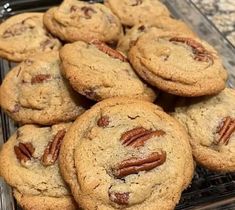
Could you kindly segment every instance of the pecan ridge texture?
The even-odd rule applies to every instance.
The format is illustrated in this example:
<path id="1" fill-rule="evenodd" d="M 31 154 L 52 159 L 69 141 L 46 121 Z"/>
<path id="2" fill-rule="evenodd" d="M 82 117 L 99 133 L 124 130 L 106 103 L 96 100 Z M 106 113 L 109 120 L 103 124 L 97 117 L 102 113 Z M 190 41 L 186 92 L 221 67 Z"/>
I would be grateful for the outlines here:
<path id="1" fill-rule="evenodd" d="M 129 175 L 138 173 L 141 171 L 149 171 L 163 164 L 166 160 L 166 152 L 161 150 L 160 152 L 154 152 L 147 156 L 142 158 L 139 158 L 135 157 L 127 159 L 123 161 L 114 169 L 113 170 L 113 175 L 117 178 L 122 178 Z"/>
<path id="2" fill-rule="evenodd" d="M 133 129 L 132 129 L 122 134 L 120 141 L 121 141 L 124 146 L 131 146 L 135 148 L 137 148 L 143 146 L 144 146 L 145 142 L 153 137 L 157 137 L 165 135 L 165 132 L 162 130 L 154 130 L 156 131 L 146 129 L 142 127 L 138 127 Z"/>
<path id="3" fill-rule="evenodd" d="M 127 62 L 127 58 L 119 52 L 109 47 L 104 43 L 98 40 L 93 40 L 89 43 L 92 44 L 95 46 L 96 46 L 96 48 L 113 58 L 118 59 L 124 62 Z"/>
<path id="4" fill-rule="evenodd" d="M 230 117 L 225 117 L 224 119 L 223 117 L 222 123 L 218 126 L 217 130 L 218 138 L 216 138 L 215 143 L 215 144 L 220 145 L 227 145 L 229 142 L 229 140 L 231 136 L 235 131 L 235 120 Z"/>
<path id="5" fill-rule="evenodd" d="M 169 40 L 171 42 L 177 42 L 184 43 L 192 48 L 194 56 L 194 60 L 198 61 L 209 62 L 209 60 L 212 64 L 214 62 L 214 58 L 212 54 L 207 50 L 205 48 L 202 44 L 191 38 L 181 37 L 174 37 Z"/>
<path id="6" fill-rule="evenodd" d="M 14 146 L 14 151 L 18 160 L 22 163 L 26 163 L 27 161 L 31 160 L 33 154 L 35 150 L 35 149 L 32 144 L 28 142 L 29 143 L 22 143 L 20 142 L 18 146 Z"/>
<path id="7" fill-rule="evenodd" d="M 42 157 L 41 161 L 44 166 L 49 166 L 54 164 L 58 157 L 60 149 L 61 144 L 66 132 L 65 129 L 61 129 L 63 130 L 58 131 L 51 142 L 49 142 L 46 148 Z"/>

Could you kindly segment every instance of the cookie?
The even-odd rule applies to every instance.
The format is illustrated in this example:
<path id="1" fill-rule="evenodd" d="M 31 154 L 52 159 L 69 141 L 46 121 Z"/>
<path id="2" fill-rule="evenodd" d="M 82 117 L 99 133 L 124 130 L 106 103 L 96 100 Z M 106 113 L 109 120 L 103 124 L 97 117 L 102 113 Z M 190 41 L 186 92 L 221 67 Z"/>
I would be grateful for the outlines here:
<path id="1" fill-rule="evenodd" d="M 160 30 L 161 33 L 162 29 L 164 31 L 181 32 L 185 34 L 187 34 L 194 35 L 194 34 L 187 25 L 183 22 L 179 20 L 176 20 L 166 16 L 161 16 L 163 17 L 159 17 L 156 19 L 152 20 L 152 23 L 139 24 L 134 26 L 129 30 L 128 30 L 126 34 L 120 38 L 117 45 L 117 49 L 125 54 L 127 54 L 131 46 L 138 38 L 139 37 L 146 32 L 151 28 L 154 27 Z"/>
<path id="2" fill-rule="evenodd" d="M 59 209 L 74 210 L 78 208 L 72 197 L 70 192 L 63 180 L 60 174 L 57 160 L 61 143 L 66 132 L 70 124 L 58 124 L 51 127 L 40 127 L 33 125 L 26 125 L 18 129 L 3 146 L 0 152 L 0 174 L 13 189 L 14 195 L 17 201 L 22 208 L 26 210 L 37 210 L 46 209 L 55 210 Z"/>
<path id="3" fill-rule="evenodd" d="M 107 8 L 103 4 L 97 3 L 92 3 L 81 1 L 73 0 L 69 0 L 64 2 L 58 7 L 52 8 L 45 13 L 44 20 L 45 25 L 51 33 L 63 40 L 70 42 L 79 41 L 89 41 L 95 38 L 105 42 L 117 42 L 118 38 L 122 33 L 122 27 L 120 22 L 118 18 Z"/>
<path id="4" fill-rule="evenodd" d="M 46 30 L 43 25 L 43 13 L 25 13 L 16 15 L 8 19 L 0 25 L 0 57 L 10 60 L 18 62 L 24 60 L 30 56 L 39 52 L 45 52 L 54 51 L 58 50 L 61 46 L 61 44 L 59 40 L 53 37 Z"/>
<path id="5" fill-rule="evenodd" d="M 191 138 L 190 137 L 194 157 L 197 162 L 201 165 L 209 169 L 220 172 L 235 172 L 235 90 L 227 88 L 217 95 L 209 97 L 203 97 L 195 99 L 181 100 L 173 116 L 177 118 L 186 128 Z"/>
<path id="6" fill-rule="evenodd" d="M 169 16 L 170 14 L 166 6 L 159 1 L 157 0 L 121 0 L 123 1 L 117 0 L 105 0 L 105 5 L 111 9 L 114 14 L 118 16 L 122 24 L 126 26 L 133 26 L 137 24 L 150 23 L 154 20 L 157 19 L 162 16 Z"/>
<path id="7" fill-rule="evenodd" d="M 198 39 L 194 36 L 170 32 L 165 32 L 159 33 L 159 30 L 153 28 L 141 36 L 131 48 L 128 54 L 129 59 L 134 68 L 139 75 L 139 76 L 152 85 L 164 91 L 175 95 L 192 97 L 215 94 L 224 89 L 227 78 L 227 73 L 223 66 L 218 54 L 214 48 L 207 43 Z"/>
<path id="8" fill-rule="evenodd" d="M 60 55 L 62 62 L 62 68 L 65 75 L 74 89 L 81 94 L 91 99 L 98 101 L 108 98 L 118 96 L 123 96 L 137 98 L 145 100 L 154 101 L 156 95 L 153 90 L 147 87 L 137 76 L 128 62 L 125 56 L 109 47 L 100 41 L 94 40 L 93 42 L 87 43 L 80 41 L 70 44 L 65 45 L 60 51 Z"/>
<path id="9" fill-rule="evenodd" d="M 17 122 L 24 124 L 34 123 L 39 124 L 47 125 L 74 120 L 79 115 L 84 112 L 87 105 L 87 100 L 82 96 L 73 91 L 66 80 L 62 76 L 60 70 L 60 61 L 58 52 L 47 52 L 49 53 L 38 54 L 31 58 L 27 59 L 11 70 L 6 76 L 0 88 L 0 100 L 1 106 L 8 115 Z"/>
<path id="10" fill-rule="evenodd" d="M 160 107 L 148 102 L 138 100 L 122 98 L 111 98 L 98 103 L 78 118 L 66 134 L 62 145 L 59 159 L 61 172 L 66 181 L 69 185 L 73 195 L 77 202 L 85 209 L 111 209 L 145 210 L 158 209 L 173 209 L 178 202 L 182 191 L 190 183 L 193 172 L 193 163 L 191 150 L 186 132 L 178 122 L 162 111 Z"/>

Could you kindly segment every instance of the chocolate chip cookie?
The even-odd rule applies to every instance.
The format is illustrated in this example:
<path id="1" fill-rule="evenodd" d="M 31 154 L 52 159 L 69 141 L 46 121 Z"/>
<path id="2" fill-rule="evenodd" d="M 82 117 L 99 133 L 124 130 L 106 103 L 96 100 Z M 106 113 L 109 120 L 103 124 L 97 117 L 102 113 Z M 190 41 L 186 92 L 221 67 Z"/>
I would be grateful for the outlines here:
<path id="1" fill-rule="evenodd" d="M 7 59 L 18 62 L 23 60 L 30 56 L 39 52 L 46 52 L 58 50 L 62 46 L 59 40 L 53 37 L 46 30 L 43 25 L 43 13 L 24 13 L 11 17 L 4 22 L 0 26 L 0 56 Z"/>
<path id="2" fill-rule="evenodd" d="M 58 7 L 52 8 L 45 13 L 44 19 L 44 23 L 51 33 L 63 40 L 70 42 L 72 42 L 80 40 L 85 41 L 89 41 L 95 38 L 101 40 L 105 42 L 117 42 L 118 38 L 122 33 L 122 28 L 121 24 L 119 20 L 110 10 L 110 9 L 99 3 L 91 3 L 82 1 L 73 0 L 65 1 Z"/>
<path id="3" fill-rule="evenodd" d="M 165 31 L 180 32 L 185 34 L 195 35 L 185 23 L 179 20 L 176 20 L 166 16 L 161 16 L 163 17 L 159 17 L 156 19 L 152 20 L 152 23 L 139 24 L 132 27 L 125 35 L 120 38 L 118 42 L 117 49 L 118 50 L 126 54 L 127 54 L 129 50 L 131 45 L 143 34 L 149 30 L 150 28 L 154 27 L 160 30 L 160 33 L 162 30 Z"/>
<path id="4" fill-rule="evenodd" d="M 118 209 L 141 210 L 160 209 L 173 209 L 178 202 L 182 191 L 191 181 L 193 170 L 193 163 L 191 150 L 186 132 L 180 124 L 171 117 L 162 111 L 160 107 L 148 102 L 123 98 L 111 98 L 98 103 L 78 118 L 66 134 L 61 147 L 61 151 L 59 159 L 61 171 L 64 178 L 69 185 L 76 200 L 85 209 Z"/>
<path id="5" fill-rule="evenodd" d="M 117 0 L 105 0 L 105 5 L 111 9 L 114 14 L 118 16 L 122 24 L 126 26 L 133 26 L 137 24 L 143 23 L 147 23 L 152 22 L 155 18 L 155 20 L 162 16 L 169 16 L 170 14 L 168 10 L 164 4 L 157 0 L 121 0 L 123 1 Z"/>
<path id="6" fill-rule="evenodd" d="M 189 133 L 194 157 L 197 162 L 203 166 L 212 170 L 223 172 L 235 172 L 235 90 L 227 88 L 217 95 L 209 97 L 204 97 L 196 99 L 186 100 L 185 101 L 181 100 L 179 105 L 176 109 L 174 115 L 185 127 Z"/>
<path id="7" fill-rule="evenodd" d="M 82 96 L 73 91 L 66 80 L 62 76 L 60 70 L 60 61 L 58 52 L 47 52 L 49 53 L 39 54 L 27 59 L 23 62 L 11 70 L 6 76 L 0 88 L 0 100 L 1 106 L 11 118 L 20 123 L 23 124 L 33 123 L 47 125 L 74 120 L 79 115 L 83 113 L 87 104 L 87 100 Z"/>
<path id="8" fill-rule="evenodd" d="M 159 33 L 159 30 L 153 28 L 141 36 L 131 48 L 128 55 L 131 63 L 139 75 L 146 81 L 152 85 L 157 87 L 162 90 L 169 93 L 181 96 L 186 96 L 190 97 L 208 95 L 217 93 L 224 89 L 227 78 L 227 73 L 223 66 L 218 54 L 214 48 L 207 43 L 198 39 L 194 36 L 170 32 L 165 32 Z"/>
<path id="9" fill-rule="evenodd" d="M 33 125 L 26 125 L 18 129 L 3 146 L 0 152 L 0 174 L 13 189 L 14 195 L 17 201 L 24 210 L 39 210 L 46 209 L 55 210 L 59 209 L 74 210 L 78 208 L 73 199 L 69 190 L 63 180 L 60 174 L 57 160 L 61 143 L 70 124 L 58 124 L 51 127 L 40 127 Z"/>
<path id="10" fill-rule="evenodd" d="M 80 41 L 70 44 L 65 45 L 60 51 L 60 55 L 62 62 L 62 68 L 65 75 L 74 89 L 81 94 L 89 98 L 97 101 L 116 96 L 123 96 L 137 98 L 145 100 L 154 101 L 156 95 L 153 90 L 148 87 L 137 76 L 128 62 L 126 57 L 119 52 L 112 49 L 103 43 L 97 40 L 93 40 L 93 42 L 87 43 Z"/>

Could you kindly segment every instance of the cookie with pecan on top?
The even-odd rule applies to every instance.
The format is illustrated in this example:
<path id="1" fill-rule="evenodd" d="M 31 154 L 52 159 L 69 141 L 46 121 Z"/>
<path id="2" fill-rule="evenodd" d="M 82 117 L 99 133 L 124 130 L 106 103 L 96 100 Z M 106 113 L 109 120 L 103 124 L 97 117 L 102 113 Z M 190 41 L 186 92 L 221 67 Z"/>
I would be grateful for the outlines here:
<path id="1" fill-rule="evenodd" d="M 59 124 L 48 127 L 40 127 L 33 125 L 26 125 L 18 129 L 3 146 L 0 152 L 0 174 L 13 189 L 14 196 L 21 207 L 26 210 L 39 210 L 46 209 L 55 210 L 59 209 L 74 210 L 78 208 L 72 197 L 70 192 L 60 174 L 58 164 L 58 158 L 60 147 L 66 132 L 70 125 L 71 124 Z"/>
<path id="2" fill-rule="evenodd" d="M 233 89 L 227 88 L 217 95 L 209 97 L 204 97 L 193 99 L 182 99 L 178 102 L 178 106 L 173 116 L 177 118 L 185 127 L 191 137 L 190 139 L 195 160 L 203 166 L 209 169 L 220 172 L 235 172 L 235 90 Z"/>
<path id="3" fill-rule="evenodd" d="M 15 67 L 7 74 L 0 88 L 0 104 L 4 111 L 13 119 L 17 122 L 24 124 L 32 123 L 45 125 L 49 125 L 61 122 L 66 122 L 74 120 L 79 115 L 84 112 L 88 102 L 86 98 L 78 94 L 71 88 L 66 80 L 62 76 L 60 69 L 60 61 L 58 52 L 50 52 L 42 54 L 38 54 L 26 60 Z"/>
<path id="4" fill-rule="evenodd" d="M 194 36 L 170 32 L 164 32 L 160 33 L 156 28 L 153 28 L 141 36 L 131 48 L 128 55 L 130 61 L 137 73 L 146 81 L 164 91 L 175 95 L 192 97 L 197 96 L 209 95 L 217 93 L 224 89 L 227 78 L 227 73 L 223 66 L 218 54 L 214 48 L 205 42 L 200 40 Z"/>
<path id="5" fill-rule="evenodd" d="M 161 110 L 161 108 L 149 102 L 118 97 L 104 100 L 98 103 L 78 118 L 70 128 L 66 135 L 61 147 L 60 160 L 60 166 L 62 174 L 71 189 L 73 195 L 82 208 L 91 210 L 96 209 L 117 209 L 140 210 L 163 209 L 174 209 L 180 198 L 182 190 L 186 188 L 190 182 L 193 174 L 193 163 L 191 150 L 186 132 L 178 122 Z"/>
<path id="6" fill-rule="evenodd" d="M 45 52 L 54 51 L 58 50 L 61 46 L 60 41 L 56 38 L 52 37 L 49 33 L 45 28 L 43 24 L 43 13 L 24 13 L 11 17 L 4 22 L 0 26 L 0 56 L 7 59 L 18 62 L 23 60 L 30 56 L 39 52 Z"/>
<path id="7" fill-rule="evenodd" d="M 91 43 L 87 43 L 80 41 L 70 44 L 65 45 L 60 52 L 60 57 L 62 61 L 62 69 L 66 78 L 67 78 L 74 89 L 81 94 L 91 99 L 98 101 L 117 96 L 123 96 L 142 99 L 144 100 L 153 101 L 156 97 L 155 92 L 149 87 L 141 81 L 132 68 L 127 59 L 124 55 L 117 51 L 112 49 L 105 44 L 97 40 L 93 40 Z"/>
<path id="8" fill-rule="evenodd" d="M 96 38 L 105 42 L 113 43 L 117 41 L 119 37 L 122 33 L 122 27 L 120 22 L 118 18 L 112 13 L 110 9 L 99 3 L 79 1 L 75 0 L 67 0 L 62 3 L 59 7 L 52 8 L 47 11 L 44 16 L 44 23 L 50 32 L 61 39 L 70 42 L 72 42 L 80 40 L 85 41 L 89 41 L 92 39 Z"/>

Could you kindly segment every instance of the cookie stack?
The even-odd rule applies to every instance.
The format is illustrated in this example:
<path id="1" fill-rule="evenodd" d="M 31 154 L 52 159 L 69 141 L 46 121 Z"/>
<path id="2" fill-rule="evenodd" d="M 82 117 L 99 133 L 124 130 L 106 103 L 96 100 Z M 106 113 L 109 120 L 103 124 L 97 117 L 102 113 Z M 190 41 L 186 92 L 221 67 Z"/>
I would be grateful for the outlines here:
<path id="1" fill-rule="evenodd" d="M 171 18 L 168 10 L 159 0 L 106 0 L 103 4 L 72 0 L 64 0 L 62 4 L 50 9 L 45 13 L 27 13 L 11 17 L 0 25 L 0 57 L 20 63 L 7 74 L 0 88 L 0 103 L 2 108 L 20 127 L 3 146 L 0 152 L 0 174 L 13 189 L 14 195 L 19 205 L 25 210 L 84 209 L 124 209 L 137 210 L 174 209 L 180 199 L 182 191 L 188 187 L 192 179 L 195 165 L 193 159 L 199 164 L 209 169 L 220 172 L 235 171 L 235 91 L 225 87 L 227 74 L 217 53 L 213 47 L 198 38 L 185 23 Z M 171 105 L 173 112 L 167 114 L 165 108 L 155 104 Z M 156 99 L 158 95 L 166 95 Z M 170 100 L 173 95 L 174 103 Z"/>

